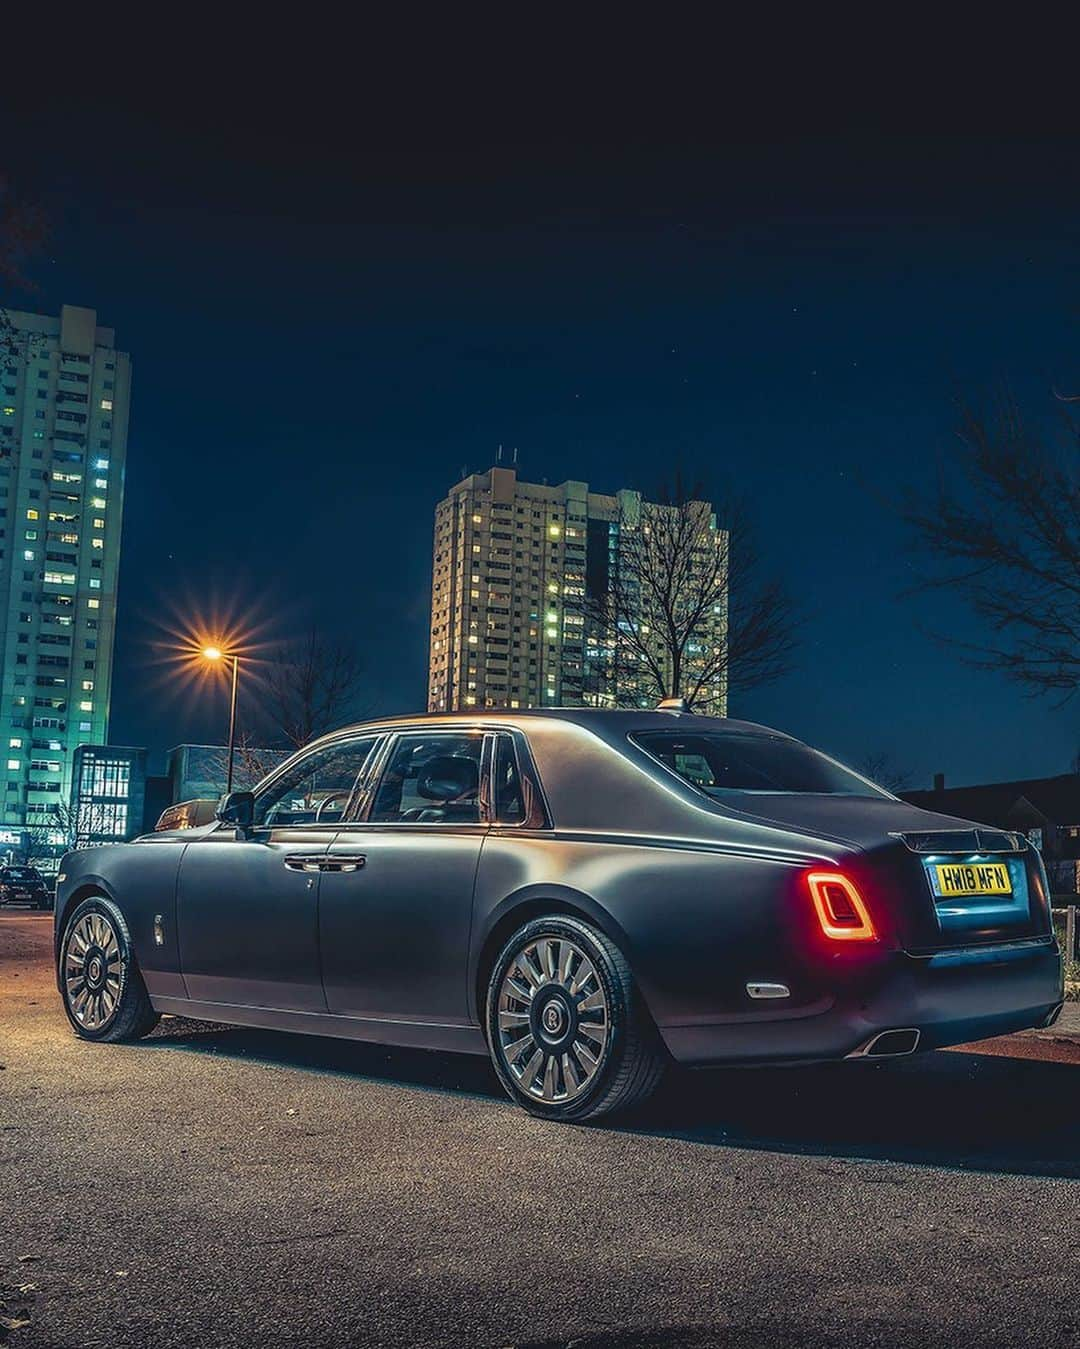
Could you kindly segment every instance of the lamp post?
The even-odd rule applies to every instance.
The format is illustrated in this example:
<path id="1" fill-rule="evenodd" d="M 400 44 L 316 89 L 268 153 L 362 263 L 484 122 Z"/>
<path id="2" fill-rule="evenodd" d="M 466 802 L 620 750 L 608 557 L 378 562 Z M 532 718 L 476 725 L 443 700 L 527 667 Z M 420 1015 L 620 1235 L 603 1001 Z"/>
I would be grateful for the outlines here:
<path id="1" fill-rule="evenodd" d="M 202 655 L 209 662 L 217 662 L 231 660 L 232 664 L 229 725 L 226 793 L 231 792 L 233 783 L 238 679 L 238 655 L 234 652 L 227 652 L 217 645 L 207 645 L 202 650 Z"/>

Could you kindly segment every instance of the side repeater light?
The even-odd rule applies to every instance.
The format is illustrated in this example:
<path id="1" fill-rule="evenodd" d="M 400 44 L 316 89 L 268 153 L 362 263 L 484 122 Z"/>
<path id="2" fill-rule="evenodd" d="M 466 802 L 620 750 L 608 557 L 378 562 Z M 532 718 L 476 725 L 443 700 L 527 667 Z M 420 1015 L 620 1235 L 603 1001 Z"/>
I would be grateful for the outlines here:
<path id="1" fill-rule="evenodd" d="M 865 904 L 856 887 L 848 877 L 836 872 L 810 872 L 806 879 L 822 931 L 829 939 L 857 941 L 875 940 L 877 935 Z"/>

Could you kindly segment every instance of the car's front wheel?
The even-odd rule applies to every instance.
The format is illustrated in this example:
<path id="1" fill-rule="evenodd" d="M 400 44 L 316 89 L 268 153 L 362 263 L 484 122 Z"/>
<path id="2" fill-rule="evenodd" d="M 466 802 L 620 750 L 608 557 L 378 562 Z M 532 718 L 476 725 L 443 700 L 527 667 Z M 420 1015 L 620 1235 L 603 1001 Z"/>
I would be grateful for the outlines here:
<path id="1" fill-rule="evenodd" d="M 120 909 L 104 896 L 91 896 L 80 902 L 66 922 L 59 957 L 60 984 L 65 1011 L 76 1033 L 84 1039 L 109 1042 L 137 1039 L 149 1033 L 158 1021 L 136 962 L 128 929 Z"/>
<path id="2" fill-rule="evenodd" d="M 509 1095 L 535 1115 L 577 1122 L 640 1103 L 658 1086 L 667 1059 L 622 953 L 604 934 L 573 917 L 554 915 L 529 922 L 512 937 L 495 962 L 489 982 L 487 1005 L 488 1040 L 495 1068 Z"/>

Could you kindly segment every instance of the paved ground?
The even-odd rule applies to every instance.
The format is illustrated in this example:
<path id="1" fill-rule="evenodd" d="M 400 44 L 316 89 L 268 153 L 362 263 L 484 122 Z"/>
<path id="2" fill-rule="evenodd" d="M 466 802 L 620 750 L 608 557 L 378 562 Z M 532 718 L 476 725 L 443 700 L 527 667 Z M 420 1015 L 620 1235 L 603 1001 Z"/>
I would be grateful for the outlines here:
<path id="1" fill-rule="evenodd" d="M 796 1345 L 1080 1345 L 1076 1253 L 1080 1216 L 1080 1041 L 1026 1036 L 882 1067 L 707 1074 L 674 1081 L 648 1113 L 607 1128 L 549 1127 L 512 1108 L 481 1061 L 166 1021 L 152 1039 L 133 1047 L 94 1047 L 72 1037 L 60 1010 L 49 969 L 50 916 L 0 914 L 0 1294 L 10 1346 L 320 1346 L 369 1345 L 648 1347 L 675 1346 L 781 1349 Z"/>

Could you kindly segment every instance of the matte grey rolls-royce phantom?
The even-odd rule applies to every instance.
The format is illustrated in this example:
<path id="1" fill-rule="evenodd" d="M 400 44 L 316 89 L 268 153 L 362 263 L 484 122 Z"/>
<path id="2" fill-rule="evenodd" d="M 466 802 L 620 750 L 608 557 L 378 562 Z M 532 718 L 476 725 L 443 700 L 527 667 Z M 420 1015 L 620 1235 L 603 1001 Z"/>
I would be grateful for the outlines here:
<path id="1" fill-rule="evenodd" d="M 509 1096 L 541 1116 L 579 1120 L 639 1102 L 654 1088 L 666 1064 L 781 1063 L 900 1055 L 1053 1022 L 1062 1001 L 1062 966 L 1051 923 L 1047 879 L 1037 851 L 1021 836 L 916 809 L 800 741 L 756 725 L 671 711 L 553 710 L 395 719 L 343 729 L 300 750 L 256 788 L 224 797 L 214 823 L 67 854 L 59 875 L 55 920 L 58 985 L 70 1023 L 85 1040 L 114 1041 L 144 1036 L 163 1013 L 398 1045 L 489 1054 Z"/>

